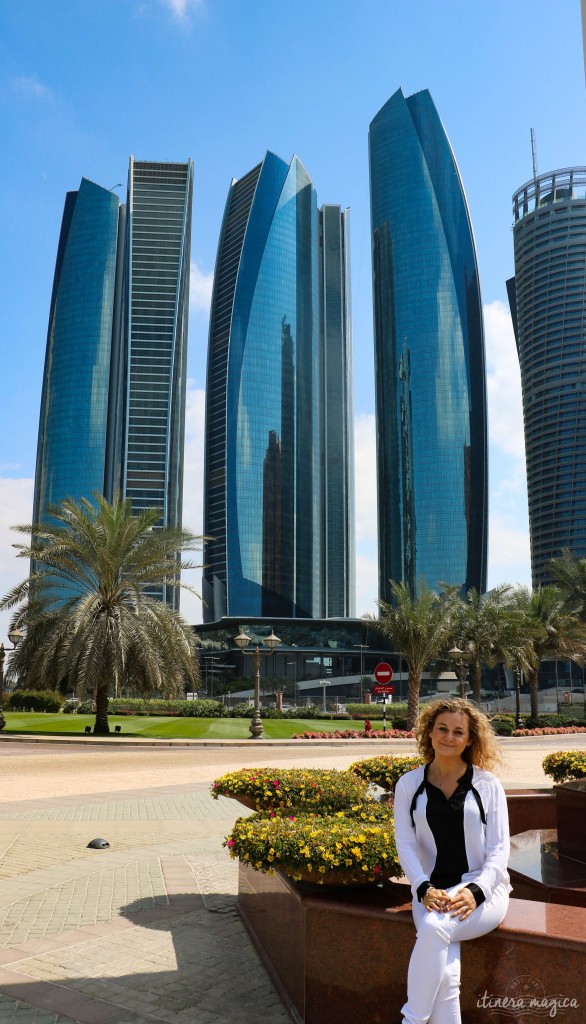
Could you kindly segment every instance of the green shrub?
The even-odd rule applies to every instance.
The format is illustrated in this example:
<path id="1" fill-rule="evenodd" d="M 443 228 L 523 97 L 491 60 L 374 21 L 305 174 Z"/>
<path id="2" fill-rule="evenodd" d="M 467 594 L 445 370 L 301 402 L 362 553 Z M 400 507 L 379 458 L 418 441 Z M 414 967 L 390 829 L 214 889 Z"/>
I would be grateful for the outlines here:
<path id="1" fill-rule="evenodd" d="M 367 784 L 352 773 L 330 769 L 270 768 L 246 768 L 230 772 L 215 780 L 211 788 L 212 797 L 216 798 L 220 795 L 242 799 L 257 810 L 272 810 L 282 813 L 300 806 L 323 813 L 346 809 L 366 798 Z"/>
<path id="2" fill-rule="evenodd" d="M 378 702 L 374 702 L 369 704 L 363 703 L 346 703 L 346 711 L 354 718 L 376 720 L 383 718 L 383 704 Z M 386 721 L 395 723 L 395 719 L 406 720 L 408 712 L 407 704 L 405 702 L 387 703 L 386 708 Z M 394 728 L 402 728 L 395 725 Z"/>
<path id="3" fill-rule="evenodd" d="M 315 705 L 307 705 L 309 706 L 290 709 L 287 710 L 282 713 L 282 717 L 286 719 L 313 720 L 320 714 L 320 709 Z"/>
<path id="4" fill-rule="evenodd" d="M 551 713 L 546 714 L 541 714 L 534 720 L 530 715 L 524 722 L 524 728 L 547 728 L 545 727 L 555 728 L 573 726 L 584 726 L 584 718 L 573 717 L 570 715 L 566 715 Z"/>
<path id="5" fill-rule="evenodd" d="M 569 750 L 551 753 L 545 756 L 542 762 L 543 769 L 546 775 L 550 776 L 556 783 L 562 783 L 569 780 L 586 778 L 586 751 Z"/>
<path id="6" fill-rule="evenodd" d="M 193 717 L 221 717 L 227 714 L 227 710 L 221 701 L 153 698 L 110 698 L 108 706 L 109 714 L 125 714 L 162 716 Z"/>
<path id="7" fill-rule="evenodd" d="M 490 716 L 490 722 L 495 733 L 499 736 L 512 736 L 515 729 L 515 717 L 512 715 L 500 715 Z"/>
<path id="8" fill-rule="evenodd" d="M 9 709 L 14 711 L 55 713 L 60 711 L 63 701 L 63 697 L 59 694 L 53 691 L 47 690 L 42 691 L 28 690 L 18 690 L 9 695 L 5 695 L 4 700 L 4 708 Z"/>
<path id="9" fill-rule="evenodd" d="M 81 714 L 96 714 L 96 706 L 94 700 L 86 700 L 78 703 L 75 709 L 76 713 Z"/>

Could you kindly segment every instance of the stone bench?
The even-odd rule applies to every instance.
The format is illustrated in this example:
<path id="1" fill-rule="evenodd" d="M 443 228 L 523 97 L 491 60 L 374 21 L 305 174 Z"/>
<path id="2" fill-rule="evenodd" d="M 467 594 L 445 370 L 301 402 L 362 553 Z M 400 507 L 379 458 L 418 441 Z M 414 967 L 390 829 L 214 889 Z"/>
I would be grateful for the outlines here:
<path id="1" fill-rule="evenodd" d="M 396 1024 L 400 1019 L 400 1009 L 405 999 L 407 968 L 415 936 L 406 884 L 330 890 L 296 884 L 283 875 L 267 876 L 241 864 L 238 904 L 241 916 L 294 1023 L 313 1024 Z M 504 924 L 484 938 L 462 944 L 462 981 L 461 1000 L 463 1024 L 528 1024 L 529 1020 L 554 1018 L 569 1024 L 583 1024 L 586 1018 L 586 909 L 512 899 Z M 531 998 L 538 1001 L 539 1015 L 527 1016 Z M 559 1000 L 554 1014 L 544 1011 L 555 997 Z"/>

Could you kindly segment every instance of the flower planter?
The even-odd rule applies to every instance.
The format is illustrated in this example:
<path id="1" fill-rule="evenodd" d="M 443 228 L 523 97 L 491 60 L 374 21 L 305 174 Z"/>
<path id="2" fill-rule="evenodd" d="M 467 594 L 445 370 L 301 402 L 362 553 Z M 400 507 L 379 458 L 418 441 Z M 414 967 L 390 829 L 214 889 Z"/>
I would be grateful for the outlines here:
<path id="1" fill-rule="evenodd" d="M 582 779 L 555 787 L 556 809 L 558 832 L 558 850 L 560 856 L 570 858 L 581 863 L 586 863 L 586 831 L 583 824 L 586 819 L 586 780 Z"/>

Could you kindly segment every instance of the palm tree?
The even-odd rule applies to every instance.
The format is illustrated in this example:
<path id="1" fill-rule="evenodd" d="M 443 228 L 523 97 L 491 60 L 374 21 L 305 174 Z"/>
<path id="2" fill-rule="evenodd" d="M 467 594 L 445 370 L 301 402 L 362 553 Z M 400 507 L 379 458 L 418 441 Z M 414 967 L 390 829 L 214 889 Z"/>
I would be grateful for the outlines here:
<path id="1" fill-rule="evenodd" d="M 179 614 L 148 592 L 165 584 L 193 589 L 180 581 L 181 570 L 195 568 L 194 562 L 182 559 L 182 552 L 199 550 L 202 538 L 175 527 L 157 528 L 161 512 L 157 507 L 132 515 L 130 500 L 117 497 L 111 505 L 96 492 L 94 505 L 83 497 L 78 503 L 69 498 L 47 509 L 49 522 L 13 527 L 18 533 L 30 535 L 29 543 L 14 545 L 20 557 L 32 560 L 30 577 L 13 588 L 0 603 L 0 609 L 17 607 L 11 622 L 26 633 L 11 659 L 11 672 L 25 679 L 28 687 L 56 686 L 64 678 L 81 696 L 94 691 L 97 708 L 94 733 L 108 733 L 108 698 L 123 686 L 170 696 L 182 692 L 185 681 L 193 689 L 199 678 L 194 632 Z"/>
<path id="2" fill-rule="evenodd" d="M 376 630 L 387 642 L 392 650 L 397 651 L 407 663 L 409 676 L 408 687 L 408 727 L 412 728 L 417 718 L 422 674 L 426 666 L 446 650 L 452 637 L 452 622 L 455 605 L 455 597 L 452 593 L 439 595 L 421 584 L 417 596 L 412 596 L 410 589 L 404 584 L 391 581 L 393 604 L 378 601 L 381 613 L 376 622 Z"/>
<path id="3" fill-rule="evenodd" d="M 548 658 L 574 661 L 582 665 L 586 660 L 586 628 L 577 615 L 578 607 L 576 603 L 572 606 L 562 592 L 555 585 L 544 585 L 531 592 L 526 588 L 520 588 L 516 595 L 516 606 L 525 622 L 521 627 L 528 639 L 527 673 L 530 691 L 530 706 L 532 719 L 538 719 L 538 675 L 541 662 Z"/>
<path id="4" fill-rule="evenodd" d="M 586 621 L 586 559 L 574 557 L 569 549 L 564 549 L 559 557 L 553 559 L 548 563 L 547 570 L 554 582 L 559 586 L 570 605 L 579 616 L 582 621 Z"/>
<path id="5" fill-rule="evenodd" d="M 469 591 L 456 612 L 455 632 L 458 644 L 463 649 L 463 659 L 469 668 L 469 679 L 472 690 L 473 700 L 479 704 L 481 697 L 481 678 L 483 665 L 507 660 L 507 646 L 510 636 L 506 619 L 510 612 L 512 588 L 504 584 L 481 596 L 474 588 Z"/>

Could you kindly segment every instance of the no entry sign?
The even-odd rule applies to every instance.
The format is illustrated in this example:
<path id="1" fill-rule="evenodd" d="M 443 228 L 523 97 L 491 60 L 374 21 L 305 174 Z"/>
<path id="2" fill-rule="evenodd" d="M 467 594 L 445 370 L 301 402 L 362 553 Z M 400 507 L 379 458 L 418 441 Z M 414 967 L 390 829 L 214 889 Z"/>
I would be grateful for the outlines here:
<path id="1" fill-rule="evenodd" d="M 377 683 L 382 686 L 388 686 L 392 680 L 393 674 L 392 668 L 388 663 L 382 662 L 375 667 L 374 674 Z"/>

